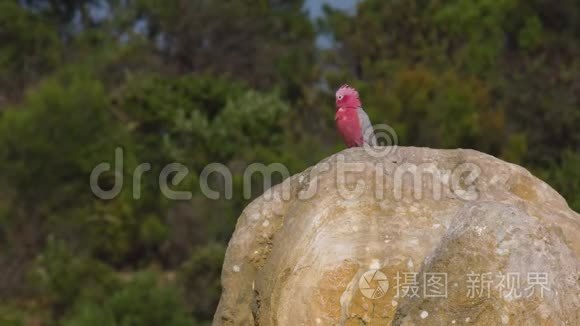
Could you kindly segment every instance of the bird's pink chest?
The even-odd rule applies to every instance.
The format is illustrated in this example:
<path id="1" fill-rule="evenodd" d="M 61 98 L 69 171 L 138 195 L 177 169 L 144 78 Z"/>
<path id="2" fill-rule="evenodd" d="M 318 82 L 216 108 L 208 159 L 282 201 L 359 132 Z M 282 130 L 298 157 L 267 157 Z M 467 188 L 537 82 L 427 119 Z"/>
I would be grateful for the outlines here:
<path id="1" fill-rule="evenodd" d="M 336 123 L 338 130 L 346 144 L 349 147 L 361 146 L 363 138 L 362 136 L 359 118 L 356 109 L 339 108 L 336 113 L 335 118 Z"/>

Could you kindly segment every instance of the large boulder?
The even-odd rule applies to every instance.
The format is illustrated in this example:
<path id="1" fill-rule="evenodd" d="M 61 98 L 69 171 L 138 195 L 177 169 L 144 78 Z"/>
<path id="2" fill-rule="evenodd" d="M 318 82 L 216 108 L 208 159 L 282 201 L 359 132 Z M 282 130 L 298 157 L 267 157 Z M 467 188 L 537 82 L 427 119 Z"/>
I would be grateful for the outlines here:
<path id="1" fill-rule="evenodd" d="M 250 204 L 241 215 L 228 247 L 222 274 L 223 292 L 213 325 L 444 325 L 459 324 L 500 325 L 580 325 L 580 216 L 568 207 L 565 201 L 556 191 L 521 167 L 472 150 L 437 150 L 425 148 L 398 147 L 378 153 L 363 148 L 349 149 L 334 155 L 272 188 Z"/>

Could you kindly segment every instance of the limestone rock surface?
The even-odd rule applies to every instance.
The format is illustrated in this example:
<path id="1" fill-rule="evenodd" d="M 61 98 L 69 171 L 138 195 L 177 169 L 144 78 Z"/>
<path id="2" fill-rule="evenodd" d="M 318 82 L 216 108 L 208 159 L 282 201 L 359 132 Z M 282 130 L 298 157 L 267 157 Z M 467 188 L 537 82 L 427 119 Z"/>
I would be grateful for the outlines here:
<path id="1" fill-rule="evenodd" d="M 473 150 L 438 150 L 425 148 L 393 147 L 379 155 L 361 148 L 349 149 L 336 154 L 275 186 L 250 204 L 241 215 L 227 250 L 222 275 L 223 291 L 213 325 L 472 325 L 580 325 L 580 215 L 570 209 L 563 198 L 553 189 L 521 167 Z"/>

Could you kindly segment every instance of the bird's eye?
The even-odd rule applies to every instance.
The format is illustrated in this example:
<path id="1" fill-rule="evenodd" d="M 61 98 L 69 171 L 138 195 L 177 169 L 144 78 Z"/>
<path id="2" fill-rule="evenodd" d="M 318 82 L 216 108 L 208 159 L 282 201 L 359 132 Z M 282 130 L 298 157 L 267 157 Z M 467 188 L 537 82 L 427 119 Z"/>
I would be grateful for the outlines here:
<path id="1" fill-rule="evenodd" d="M 338 97 L 338 100 L 342 100 L 343 99 L 343 95 L 338 95 L 337 99 Z"/>

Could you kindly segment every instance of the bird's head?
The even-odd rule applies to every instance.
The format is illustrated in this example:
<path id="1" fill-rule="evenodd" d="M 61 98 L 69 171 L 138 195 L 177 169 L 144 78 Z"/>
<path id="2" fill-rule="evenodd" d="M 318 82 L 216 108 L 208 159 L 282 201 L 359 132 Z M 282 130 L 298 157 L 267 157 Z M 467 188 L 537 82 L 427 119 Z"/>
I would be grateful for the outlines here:
<path id="1" fill-rule="evenodd" d="M 339 108 L 343 107 L 344 108 L 357 108 L 361 107 L 361 103 L 358 92 L 353 88 L 346 84 L 343 84 L 336 92 L 335 97 L 336 107 Z"/>

